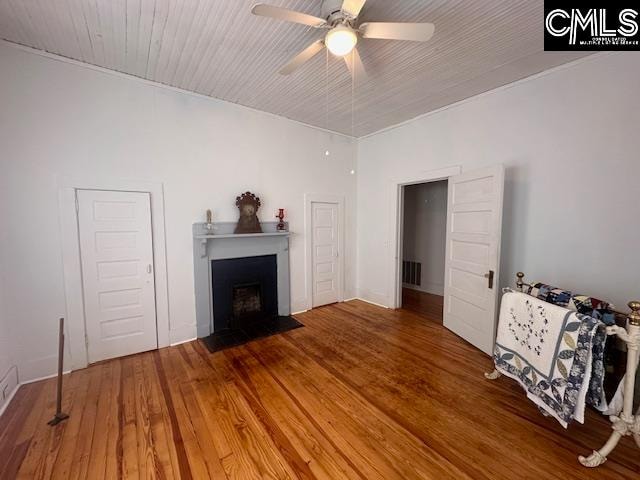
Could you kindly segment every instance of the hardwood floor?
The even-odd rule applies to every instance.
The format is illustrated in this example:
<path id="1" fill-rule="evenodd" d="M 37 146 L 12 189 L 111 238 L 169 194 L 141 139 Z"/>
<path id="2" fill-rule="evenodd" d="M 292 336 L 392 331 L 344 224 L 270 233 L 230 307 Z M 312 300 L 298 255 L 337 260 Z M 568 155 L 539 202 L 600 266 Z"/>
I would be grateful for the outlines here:
<path id="1" fill-rule="evenodd" d="M 402 291 L 402 308 L 424 316 L 430 320 L 438 322 L 442 324 L 443 318 L 443 296 L 432 294 L 413 289 L 403 288 Z"/>
<path id="2" fill-rule="evenodd" d="M 566 432 L 553 420 L 542 416 L 515 383 L 503 377 L 492 383 L 481 376 L 492 367 L 490 359 L 434 322 L 407 311 L 387 310 L 358 301 L 328 306 L 297 316 L 306 327 L 211 355 L 198 341 L 98 364 L 66 376 L 64 407 L 71 419 L 53 428 L 45 425 L 54 412 L 54 380 L 47 380 L 22 387 L 0 421 L 0 478 L 26 478 L 134 478 L 255 479 L 259 478 L 352 479 L 603 479 L 640 478 L 640 457 L 631 439 L 625 439 L 606 464 L 593 471 L 580 466 L 575 457 L 600 447 L 611 431 L 608 421 L 590 411 L 586 425 L 572 425 Z"/>

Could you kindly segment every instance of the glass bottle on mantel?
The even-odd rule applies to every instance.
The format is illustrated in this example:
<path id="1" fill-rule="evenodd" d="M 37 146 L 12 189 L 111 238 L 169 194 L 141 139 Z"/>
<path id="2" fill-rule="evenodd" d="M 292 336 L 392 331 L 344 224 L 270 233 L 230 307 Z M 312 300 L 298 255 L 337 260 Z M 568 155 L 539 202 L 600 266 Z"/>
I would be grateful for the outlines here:
<path id="1" fill-rule="evenodd" d="M 213 232 L 212 211 L 209 209 L 207 209 L 206 214 L 206 220 L 205 227 L 207 234 L 213 234 Z"/>
<path id="2" fill-rule="evenodd" d="M 279 208 L 277 213 L 275 217 L 279 219 L 279 221 L 277 225 L 277 231 L 285 231 L 286 226 L 285 225 L 284 220 L 283 222 L 285 215 L 284 210 L 283 208 Z"/>

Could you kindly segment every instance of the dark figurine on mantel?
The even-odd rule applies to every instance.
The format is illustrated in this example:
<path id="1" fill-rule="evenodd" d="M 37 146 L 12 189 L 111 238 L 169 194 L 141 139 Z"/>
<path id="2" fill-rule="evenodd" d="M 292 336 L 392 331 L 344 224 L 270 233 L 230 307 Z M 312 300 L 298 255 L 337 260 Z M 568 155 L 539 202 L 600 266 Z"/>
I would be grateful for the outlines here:
<path id="1" fill-rule="evenodd" d="M 259 233 L 263 233 L 257 215 L 257 211 L 261 205 L 260 198 L 248 191 L 236 198 L 236 206 L 238 207 L 240 216 L 236 227 L 234 233 L 238 234 Z"/>

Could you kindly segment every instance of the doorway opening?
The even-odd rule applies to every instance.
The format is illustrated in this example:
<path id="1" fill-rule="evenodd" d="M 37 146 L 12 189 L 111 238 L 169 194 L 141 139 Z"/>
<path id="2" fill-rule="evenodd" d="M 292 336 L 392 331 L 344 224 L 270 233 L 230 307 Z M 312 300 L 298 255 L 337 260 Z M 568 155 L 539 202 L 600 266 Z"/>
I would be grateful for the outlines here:
<path id="1" fill-rule="evenodd" d="M 404 219 L 404 197 L 406 186 L 447 179 L 447 189 L 444 267 L 443 312 L 442 325 L 486 353 L 492 355 L 497 324 L 502 211 L 504 184 L 504 165 L 494 165 L 463 173 L 456 167 L 427 172 L 421 176 L 393 182 L 391 186 L 394 193 L 391 224 L 396 226 L 395 234 L 391 239 L 391 271 L 395 274 L 392 286 L 392 307 L 397 308 L 402 305 L 402 274 Z"/>
<path id="2" fill-rule="evenodd" d="M 400 214 L 401 224 L 399 244 L 401 249 L 400 261 L 401 297 L 401 308 L 412 311 L 431 321 L 443 324 L 443 306 L 445 275 L 447 209 L 448 185 L 447 179 L 401 186 L 402 197 Z"/>

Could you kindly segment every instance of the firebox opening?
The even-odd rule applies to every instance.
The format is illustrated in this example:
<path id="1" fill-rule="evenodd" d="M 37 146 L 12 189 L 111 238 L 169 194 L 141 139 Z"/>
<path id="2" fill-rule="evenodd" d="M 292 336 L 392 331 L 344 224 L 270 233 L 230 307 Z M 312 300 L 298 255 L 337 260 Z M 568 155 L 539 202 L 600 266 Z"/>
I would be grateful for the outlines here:
<path id="1" fill-rule="evenodd" d="M 212 334 L 202 339 L 209 350 L 214 352 L 242 344 L 255 339 L 291 330 L 302 326 L 302 324 L 289 315 L 280 316 L 278 306 L 278 268 L 276 255 L 263 255 L 211 260 L 212 303 L 214 330 Z"/>
<path id="2" fill-rule="evenodd" d="M 248 284 L 233 285 L 232 302 L 232 319 L 241 321 L 246 320 L 257 319 L 262 314 L 263 308 L 261 287 L 260 283 L 252 283 Z"/>
<path id="3" fill-rule="evenodd" d="M 211 261 L 211 267 L 214 332 L 221 332 L 225 330 L 243 329 L 249 325 L 269 320 L 278 316 L 277 259 L 276 255 L 266 255 L 262 256 L 243 257 L 215 260 Z"/>

